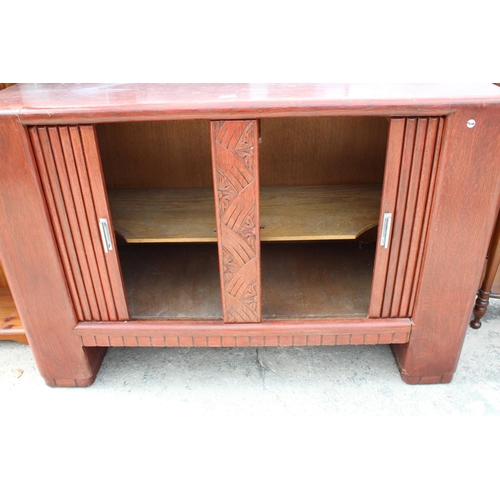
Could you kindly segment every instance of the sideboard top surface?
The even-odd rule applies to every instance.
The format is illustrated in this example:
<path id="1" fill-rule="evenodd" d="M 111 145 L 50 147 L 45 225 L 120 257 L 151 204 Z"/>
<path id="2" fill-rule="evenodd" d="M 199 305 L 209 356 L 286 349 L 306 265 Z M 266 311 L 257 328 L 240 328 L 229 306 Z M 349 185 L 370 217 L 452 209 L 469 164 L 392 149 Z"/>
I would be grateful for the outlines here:
<path id="1" fill-rule="evenodd" d="M 500 104 L 500 88 L 489 84 L 252 84 L 19 84 L 0 92 L 0 115 L 15 116 L 23 123 L 29 124 L 113 122 L 125 121 L 189 119 L 216 119 L 282 117 L 290 116 L 367 115 L 415 116 L 447 114 L 464 105 Z"/>

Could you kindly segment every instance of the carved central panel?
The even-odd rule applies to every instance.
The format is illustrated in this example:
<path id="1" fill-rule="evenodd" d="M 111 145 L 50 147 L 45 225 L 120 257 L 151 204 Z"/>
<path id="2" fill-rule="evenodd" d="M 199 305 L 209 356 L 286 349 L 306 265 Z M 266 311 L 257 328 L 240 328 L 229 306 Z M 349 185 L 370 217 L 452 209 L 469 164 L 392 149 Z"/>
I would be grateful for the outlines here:
<path id="1" fill-rule="evenodd" d="M 256 121 L 220 121 L 211 123 L 212 150 L 216 204 L 219 257 L 221 269 L 221 277 L 223 316 L 225 323 L 261 322 L 261 302 L 259 214 L 258 205 L 259 196 L 257 143 L 258 142 Z"/>

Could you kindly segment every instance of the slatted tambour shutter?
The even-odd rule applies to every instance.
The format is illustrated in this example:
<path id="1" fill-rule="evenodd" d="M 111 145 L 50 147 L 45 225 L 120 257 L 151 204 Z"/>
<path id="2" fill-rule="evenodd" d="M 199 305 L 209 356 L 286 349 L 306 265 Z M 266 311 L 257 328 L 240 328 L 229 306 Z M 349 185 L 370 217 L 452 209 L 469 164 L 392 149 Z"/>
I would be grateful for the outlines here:
<path id="1" fill-rule="evenodd" d="M 257 146 L 258 142 L 256 120 L 248 121 L 220 121 L 211 123 L 212 156 L 216 205 L 217 226 L 222 295 L 223 321 L 231 323 L 260 322 L 262 317 L 261 306 L 260 252 L 259 197 L 258 158 Z"/>
<path id="2" fill-rule="evenodd" d="M 62 262 L 77 316 L 80 321 L 108 321 L 125 320 L 129 318 L 118 257 L 111 222 L 95 131 L 93 126 L 56 126 L 52 127 L 30 127 L 29 132 L 38 169 Z M 111 248 L 106 253 L 99 225 L 102 219 L 106 219 L 108 223 Z"/>
<path id="3" fill-rule="evenodd" d="M 387 244 L 382 246 L 380 233 L 374 272 L 371 303 L 369 316 L 373 318 L 411 317 L 417 291 L 418 279 L 421 269 L 438 165 L 439 156 L 443 134 L 444 118 L 395 118 L 391 120 L 386 161 L 379 234 L 384 226 L 384 219 L 390 214 L 391 224 L 387 236 Z"/>

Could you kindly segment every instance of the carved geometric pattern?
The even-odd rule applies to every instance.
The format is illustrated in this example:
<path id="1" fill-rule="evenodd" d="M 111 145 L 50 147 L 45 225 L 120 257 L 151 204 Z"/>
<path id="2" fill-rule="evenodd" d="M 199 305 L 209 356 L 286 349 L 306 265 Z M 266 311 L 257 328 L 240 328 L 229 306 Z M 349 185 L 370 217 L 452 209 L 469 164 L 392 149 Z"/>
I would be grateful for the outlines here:
<path id="1" fill-rule="evenodd" d="M 261 322 L 260 245 L 258 206 L 259 192 L 258 178 L 257 127 L 256 121 L 220 121 L 211 123 L 212 145 L 212 152 L 216 198 L 217 228 L 221 275 L 223 318 L 226 323 Z"/>

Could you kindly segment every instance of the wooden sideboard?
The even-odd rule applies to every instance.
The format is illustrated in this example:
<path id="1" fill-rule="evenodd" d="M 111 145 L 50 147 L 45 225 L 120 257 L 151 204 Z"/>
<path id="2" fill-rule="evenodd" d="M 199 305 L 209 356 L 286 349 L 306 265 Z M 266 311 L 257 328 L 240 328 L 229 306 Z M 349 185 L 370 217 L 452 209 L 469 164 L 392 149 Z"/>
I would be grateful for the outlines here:
<path id="1" fill-rule="evenodd" d="M 371 85 L 285 84 L 155 85 L 21 84 L 0 93 L 0 149 L 3 153 L 0 192 L 0 256 L 41 374 L 49 386 L 85 386 L 93 383 L 108 346 L 176 347 L 295 346 L 363 344 L 391 344 L 403 380 L 412 384 L 449 382 L 455 372 L 498 209 L 500 181 L 500 89 L 491 85 Z"/>

